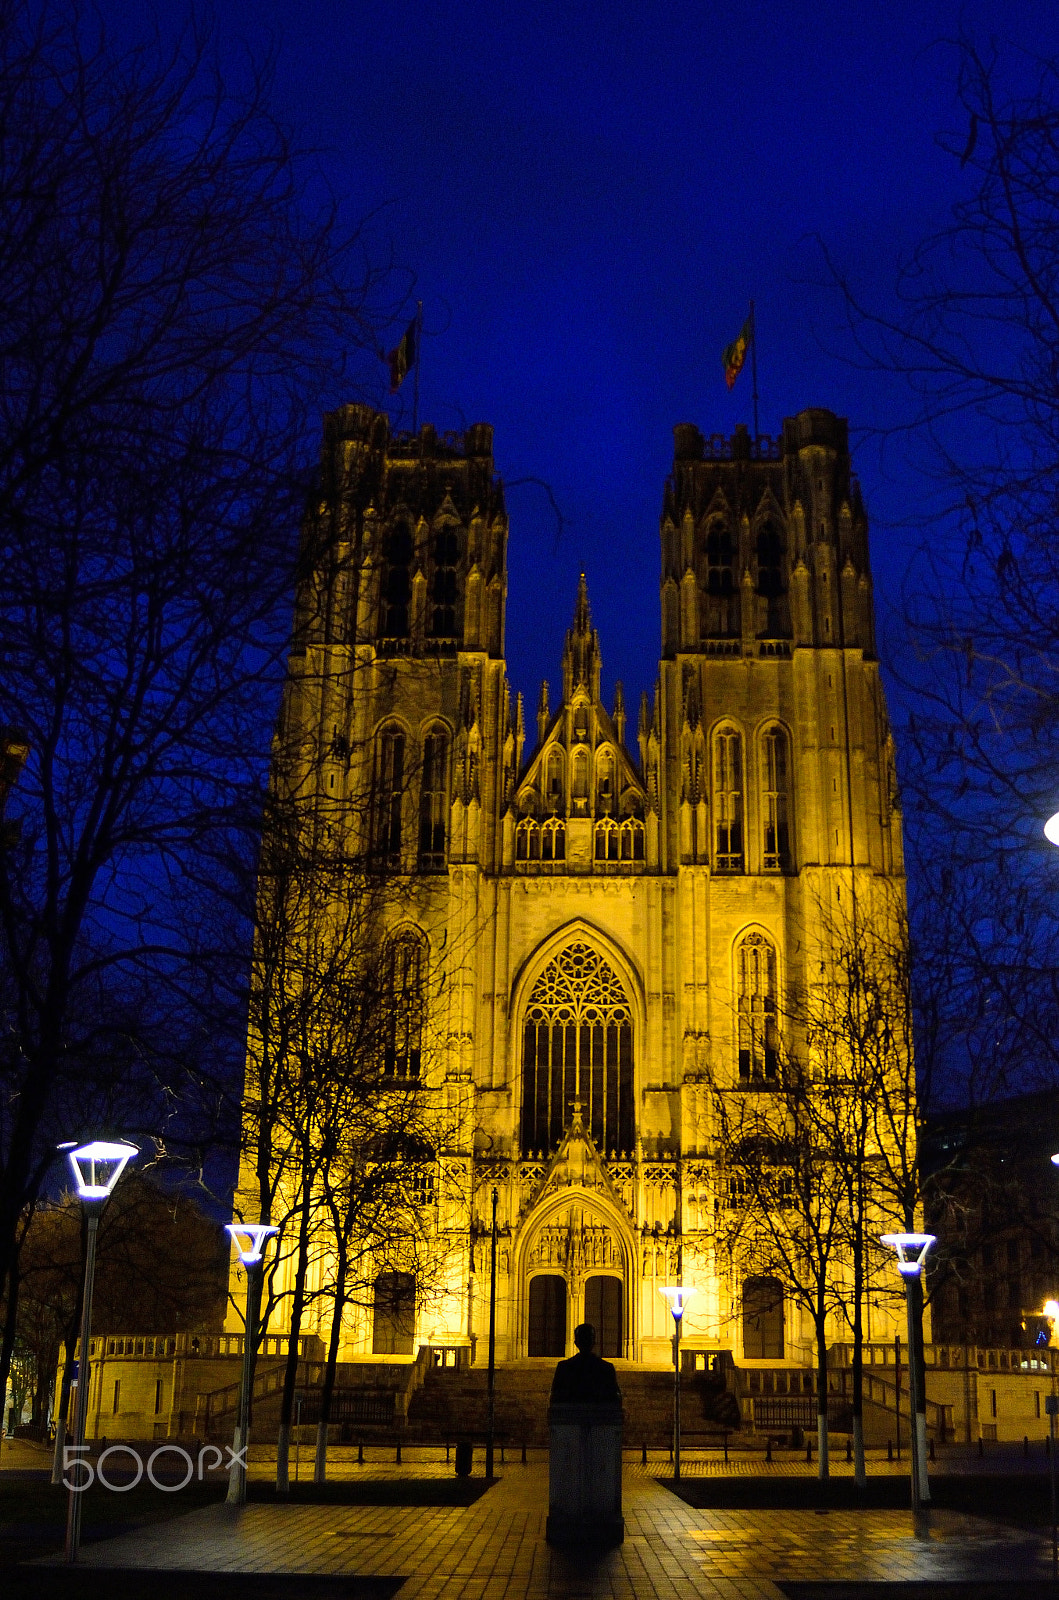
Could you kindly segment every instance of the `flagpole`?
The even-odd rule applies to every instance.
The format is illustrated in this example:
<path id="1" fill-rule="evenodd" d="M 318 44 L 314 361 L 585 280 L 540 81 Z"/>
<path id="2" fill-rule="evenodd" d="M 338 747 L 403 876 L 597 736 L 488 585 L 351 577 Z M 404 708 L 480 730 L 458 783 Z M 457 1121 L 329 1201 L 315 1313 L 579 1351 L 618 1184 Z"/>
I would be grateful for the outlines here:
<path id="1" fill-rule="evenodd" d="M 756 328 L 754 300 L 750 299 L 750 336 L 752 363 L 752 376 L 755 449 L 760 432 L 758 410 L 758 394 L 756 348 Z"/>
<path id="2" fill-rule="evenodd" d="M 413 433 L 417 435 L 419 424 L 420 371 L 422 351 L 422 321 L 423 305 L 422 301 L 417 301 L 415 363 L 413 405 Z"/>

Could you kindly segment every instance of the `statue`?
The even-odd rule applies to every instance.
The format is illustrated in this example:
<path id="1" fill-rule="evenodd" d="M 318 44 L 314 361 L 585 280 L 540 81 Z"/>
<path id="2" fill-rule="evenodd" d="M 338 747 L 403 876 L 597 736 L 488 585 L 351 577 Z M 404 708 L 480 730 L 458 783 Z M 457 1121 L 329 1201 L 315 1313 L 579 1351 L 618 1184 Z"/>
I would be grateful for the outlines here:
<path id="1" fill-rule="evenodd" d="M 595 1329 L 591 1324 L 584 1323 L 575 1328 L 574 1341 L 578 1354 L 559 1362 L 554 1375 L 550 1398 L 550 1404 L 588 1404 L 621 1405 L 621 1397 L 614 1366 L 594 1353 Z"/>

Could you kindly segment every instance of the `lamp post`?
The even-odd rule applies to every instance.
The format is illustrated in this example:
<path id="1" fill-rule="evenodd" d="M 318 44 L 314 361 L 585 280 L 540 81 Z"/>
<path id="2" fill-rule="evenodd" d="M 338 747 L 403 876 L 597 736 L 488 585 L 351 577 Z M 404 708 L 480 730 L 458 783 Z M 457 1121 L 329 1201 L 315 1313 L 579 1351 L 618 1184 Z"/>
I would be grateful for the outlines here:
<path id="1" fill-rule="evenodd" d="M 688 1301 L 695 1291 L 691 1286 L 660 1286 L 660 1291 L 667 1299 L 674 1321 L 674 1480 L 679 1481 L 681 1475 L 680 1466 L 680 1429 L 681 1425 L 680 1410 L 681 1388 L 680 1349 L 683 1312 Z"/>
<path id="2" fill-rule="evenodd" d="M 57 1147 L 66 1154 L 86 1218 L 86 1248 L 77 1386 L 72 1449 L 74 1456 L 73 1469 L 80 1458 L 85 1444 L 90 1378 L 89 1356 L 96 1250 L 99 1216 L 129 1161 L 138 1153 L 136 1146 L 126 1142 L 95 1141 L 79 1146 L 74 1141 Z M 82 1513 L 82 1489 L 68 1486 L 65 1556 L 66 1563 L 76 1563 L 80 1540 Z"/>
<path id="3" fill-rule="evenodd" d="M 264 1248 L 268 1239 L 278 1233 L 278 1229 L 270 1224 L 227 1224 L 226 1229 L 237 1246 L 239 1257 L 247 1276 L 247 1294 L 244 1327 L 244 1345 L 238 1417 L 234 1441 L 233 1458 L 230 1471 L 227 1503 L 235 1505 L 246 1504 L 246 1472 L 245 1453 L 248 1447 L 252 1362 L 258 1313 L 258 1304 Z"/>
<path id="4" fill-rule="evenodd" d="M 910 1401 L 910 1450 L 912 1505 L 914 1511 L 930 1501 L 925 1418 L 925 1367 L 922 1344 L 922 1273 L 928 1252 L 937 1240 L 932 1234 L 906 1232 L 881 1236 L 881 1243 L 896 1250 L 898 1270 L 904 1282 L 906 1299 Z"/>
<path id="5" fill-rule="evenodd" d="M 491 1192 L 492 1210 L 488 1358 L 487 1388 L 488 1400 L 488 1415 L 485 1472 L 488 1481 L 493 1478 L 494 1455 L 495 1401 L 495 1357 L 497 1244 L 498 1232 L 497 1225 L 498 1189 L 494 1186 Z"/>

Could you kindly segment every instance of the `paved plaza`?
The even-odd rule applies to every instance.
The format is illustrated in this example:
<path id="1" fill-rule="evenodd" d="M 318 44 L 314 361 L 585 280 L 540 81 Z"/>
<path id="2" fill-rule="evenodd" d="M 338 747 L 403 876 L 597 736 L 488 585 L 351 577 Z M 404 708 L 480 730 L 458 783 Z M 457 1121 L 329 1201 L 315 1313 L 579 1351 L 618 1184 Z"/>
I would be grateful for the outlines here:
<path id="1" fill-rule="evenodd" d="M 910 1511 L 693 1510 L 653 1478 L 662 1465 L 626 1466 L 624 1477 L 626 1537 L 623 1547 L 594 1558 L 588 1552 L 558 1553 L 546 1544 L 547 1463 L 538 1459 L 525 1466 L 507 1463 L 498 1482 L 467 1508 L 256 1503 L 240 1509 L 217 1505 L 84 1548 L 84 1566 L 211 1572 L 330 1574 L 402 1578 L 398 1600 L 542 1600 L 547 1596 L 613 1596 L 617 1600 L 676 1600 L 696 1596 L 780 1600 L 784 1581 L 922 1582 L 1046 1579 L 1052 1570 L 1050 1542 L 981 1518 L 934 1510 L 914 1524 Z M 424 1464 L 362 1468 L 373 1478 L 448 1475 L 452 1468 Z"/>

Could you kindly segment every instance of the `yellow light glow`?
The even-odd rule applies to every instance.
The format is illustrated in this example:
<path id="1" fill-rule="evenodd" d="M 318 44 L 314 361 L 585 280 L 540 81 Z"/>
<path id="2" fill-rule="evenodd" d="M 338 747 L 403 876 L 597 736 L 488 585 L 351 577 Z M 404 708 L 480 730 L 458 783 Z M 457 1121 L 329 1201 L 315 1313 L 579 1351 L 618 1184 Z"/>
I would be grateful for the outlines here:
<path id="1" fill-rule="evenodd" d="M 1043 1309 L 1043 1313 L 1044 1317 L 1053 1322 L 1059 1320 L 1059 1301 L 1052 1299 L 1045 1302 Z"/>

